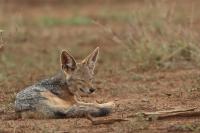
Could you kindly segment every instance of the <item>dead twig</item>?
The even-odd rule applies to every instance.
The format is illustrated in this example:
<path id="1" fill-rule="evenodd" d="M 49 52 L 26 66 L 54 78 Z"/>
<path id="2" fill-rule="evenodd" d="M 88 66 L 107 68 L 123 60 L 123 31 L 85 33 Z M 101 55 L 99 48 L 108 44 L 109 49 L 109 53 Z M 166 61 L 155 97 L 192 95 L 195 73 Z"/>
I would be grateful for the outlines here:
<path id="1" fill-rule="evenodd" d="M 3 51 L 4 47 L 3 34 L 4 31 L 0 29 L 0 51 Z"/>
<path id="2" fill-rule="evenodd" d="M 4 45 L 2 43 L 0 46 L 0 51 L 3 51 Z"/>
<path id="3" fill-rule="evenodd" d="M 200 111 L 188 111 L 186 112 L 181 112 L 169 114 L 163 115 L 158 116 L 157 119 L 161 119 L 173 117 L 189 117 L 200 116 Z"/>
<path id="4" fill-rule="evenodd" d="M 187 109 L 180 109 L 168 110 L 160 111 L 150 112 L 146 112 L 136 113 L 135 115 L 129 116 L 127 117 L 134 117 L 140 114 L 141 115 L 146 118 L 148 118 L 148 120 L 152 120 L 154 118 L 159 120 L 167 118 L 176 117 L 189 117 L 200 116 L 200 111 L 195 111 L 196 108 L 191 108 Z"/>
<path id="5" fill-rule="evenodd" d="M 94 118 L 92 116 L 88 114 L 86 117 L 88 119 L 92 122 L 93 125 L 106 124 L 112 124 L 116 122 L 127 121 L 129 120 L 120 118 L 108 119 L 104 119 L 94 120 Z"/>
<path id="6" fill-rule="evenodd" d="M 183 112 L 194 111 L 196 108 L 183 109 L 181 108 L 179 109 L 165 110 L 161 111 L 149 112 L 142 112 L 146 115 L 164 115 L 174 113 L 179 113 Z"/>
<path id="7" fill-rule="evenodd" d="M 159 63 L 160 64 L 162 64 L 167 61 L 173 58 L 173 57 L 177 57 L 175 56 L 177 55 L 182 51 L 188 48 L 188 45 L 186 45 L 182 47 L 173 52 L 169 55 L 168 54 L 165 58 L 164 56 Z"/>

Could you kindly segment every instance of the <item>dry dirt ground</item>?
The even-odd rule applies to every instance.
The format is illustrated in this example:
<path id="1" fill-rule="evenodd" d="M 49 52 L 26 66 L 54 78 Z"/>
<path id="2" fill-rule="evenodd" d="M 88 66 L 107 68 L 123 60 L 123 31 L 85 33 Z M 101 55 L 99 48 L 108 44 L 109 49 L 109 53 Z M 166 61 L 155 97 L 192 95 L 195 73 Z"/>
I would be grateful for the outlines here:
<path id="1" fill-rule="evenodd" d="M 13 105 L 16 93 L 39 80 L 52 75 L 60 69 L 59 58 L 60 51 L 63 49 L 69 50 L 76 59 L 81 60 L 91 51 L 96 47 L 100 45 L 100 58 L 95 72 L 96 76 L 95 84 L 98 90 L 89 97 L 83 97 L 84 101 L 92 102 L 96 101 L 100 102 L 115 101 L 117 105 L 116 108 L 109 118 L 125 118 L 138 112 L 145 111 L 152 111 L 172 109 L 179 107 L 184 108 L 195 107 L 200 108 L 200 70 L 195 61 L 189 60 L 186 62 L 169 61 L 163 66 L 154 63 L 154 58 L 145 59 L 153 54 L 146 55 L 144 51 L 136 54 L 132 51 L 123 43 L 127 43 L 127 39 L 123 42 L 124 38 L 130 33 L 126 31 L 131 27 L 133 23 L 137 23 L 136 30 L 132 31 L 135 36 L 135 32 L 145 31 L 146 26 L 149 21 L 154 22 L 157 18 L 162 19 L 163 16 L 167 16 L 171 27 L 182 27 L 189 28 L 197 34 L 197 39 L 193 42 L 199 43 L 198 35 L 200 15 L 200 12 L 196 12 L 200 4 L 199 0 L 156 1 L 135 0 L 131 1 L 126 0 L 122 2 L 116 0 L 102 1 L 88 1 L 84 2 L 78 1 L 65 1 L 59 2 L 47 0 L 41 3 L 37 1 L 15 1 L 10 0 L 9 2 L 3 1 L 0 4 L 0 29 L 5 30 L 2 37 L 3 39 L 4 49 L 0 51 L 0 103 L 1 111 L 0 128 L 0 133 L 8 133 L 13 132 L 20 133 L 37 132 L 54 133 L 75 132 L 79 133 L 90 132 L 100 133 L 107 132 L 123 133 L 126 132 L 155 132 L 159 133 L 164 132 L 200 132 L 200 117 L 182 118 L 177 117 L 168 119 L 147 121 L 141 116 L 128 118 L 129 121 L 110 124 L 92 125 L 90 121 L 84 118 L 39 120 L 35 119 L 3 120 L 5 116 L 10 115 L 13 111 Z M 153 32 L 150 37 L 153 42 L 166 41 L 159 36 L 164 32 L 159 29 L 166 28 L 162 21 L 155 21 L 154 25 L 158 30 L 155 35 Z M 136 34 L 136 40 L 140 42 L 149 43 L 149 41 L 143 41 L 142 38 L 138 39 Z M 133 60 L 125 53 L 129 53 L 133 59 L 137 57 L 138 60 Z M 170 38 L 170 42 L 178 39 Z M 158 57 L 163 56 L 159 52 Z M 169 14 L 169 18 L 166 14 L 167 11 Z M 142 32 L 142 37 L 146 35 Z M 144 65 L 141 65 L 144 59 Z M 174 16 L 178 17 L 173 20 Z"/>

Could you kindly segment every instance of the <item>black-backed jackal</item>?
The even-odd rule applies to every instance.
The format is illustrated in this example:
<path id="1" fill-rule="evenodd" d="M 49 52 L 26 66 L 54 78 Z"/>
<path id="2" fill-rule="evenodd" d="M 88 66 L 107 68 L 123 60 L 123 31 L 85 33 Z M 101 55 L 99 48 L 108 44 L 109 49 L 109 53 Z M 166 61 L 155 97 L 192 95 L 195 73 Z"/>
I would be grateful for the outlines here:
<path id="1" fill-rule="evenodd" d="M 41 81 L 33 85 L 26 88 L 17 94 L 15 102 L 15 111 L 20 114 L 27 114 L 27 117 L 34 117 L 57 118 L 78 117 L 82 117 L 87 114 L 95 117 L 108 115 L 112 110 L 114 103 L 110 102 L 102 104 L 92 103 L 85 103 L 77 100 L 78 95 L 77 91 L 82 91 L 83 93 L 90 94 L 94 92 L 95 90 L 92 84 L 93 74 L 94 69 L 96 64 L 99 52 L 99 48 L 97 48 L 80 63 L 77 63 L 73 57 L 66 51 L 62 51 L 60 58 L 61 62 L 61 72 L 54 76 L 50 78 Z"/>

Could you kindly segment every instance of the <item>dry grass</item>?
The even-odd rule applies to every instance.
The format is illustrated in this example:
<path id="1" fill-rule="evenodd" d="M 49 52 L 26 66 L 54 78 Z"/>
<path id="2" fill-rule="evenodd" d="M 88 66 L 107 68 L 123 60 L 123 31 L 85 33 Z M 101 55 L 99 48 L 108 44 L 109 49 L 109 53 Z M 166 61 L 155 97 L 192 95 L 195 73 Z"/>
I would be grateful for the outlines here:
<path id="1" fill-rule="evenodd" d="M 136 64 L 143 68 L 147 69 L 152 68 L 171 68 L 185 66 L 199 66 L 200 58 L 199 54 L 200 50 L 199 41 L 199 32 L 195 28 L 194 24 L 198 16 L 195 16 L 199 13 L 194 12 L 193 4 L 188 13 L 182 14 L 183 9 L 179 9 L 175 2 L 170 6 L 165 2 L 155 2 L 154 5 L 149 5 L 145 6 L 145 8 L 138 11 L 132 11 L 128 19 L 132 21 L 126 21 L 130 24 L 125 28 L 124 27 L 123 32 L 115 32 L 111 27 L 101 25 L 112 40 L 114 42 L 122 46 L 120 52 L 123 56 L 124 61 L 129 61 L 131 66 Z"/>

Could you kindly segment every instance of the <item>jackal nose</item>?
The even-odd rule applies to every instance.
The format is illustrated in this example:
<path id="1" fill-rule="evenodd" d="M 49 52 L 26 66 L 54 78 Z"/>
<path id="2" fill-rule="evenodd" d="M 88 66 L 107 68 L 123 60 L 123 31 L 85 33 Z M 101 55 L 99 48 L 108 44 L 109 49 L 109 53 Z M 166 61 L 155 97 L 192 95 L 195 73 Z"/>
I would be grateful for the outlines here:
<path id="1" fill-rule="evenodd" d="M 91 88 L 89 89 L 92 94 L 95 90 L 94 88 L 93 88 Z"/>

